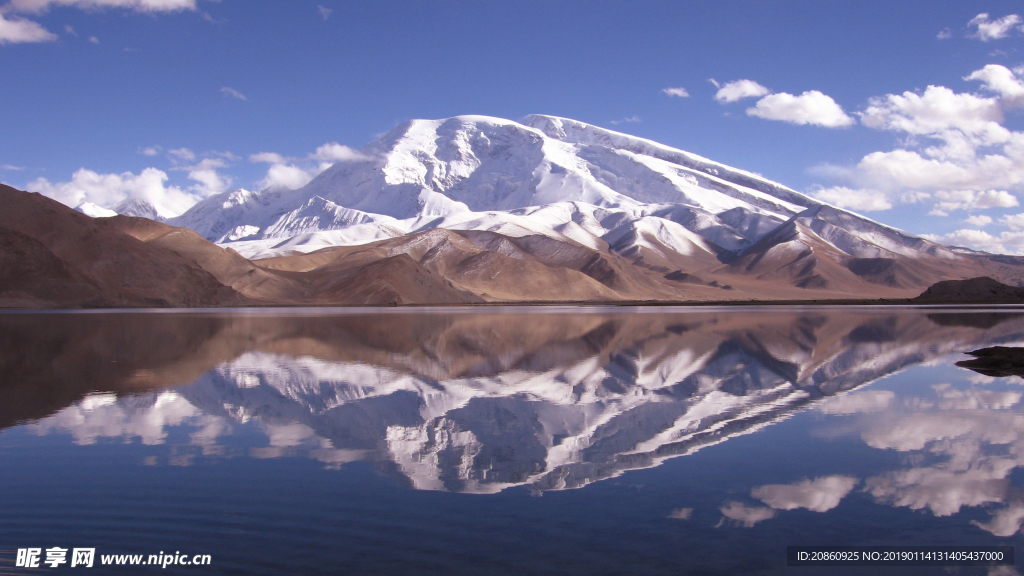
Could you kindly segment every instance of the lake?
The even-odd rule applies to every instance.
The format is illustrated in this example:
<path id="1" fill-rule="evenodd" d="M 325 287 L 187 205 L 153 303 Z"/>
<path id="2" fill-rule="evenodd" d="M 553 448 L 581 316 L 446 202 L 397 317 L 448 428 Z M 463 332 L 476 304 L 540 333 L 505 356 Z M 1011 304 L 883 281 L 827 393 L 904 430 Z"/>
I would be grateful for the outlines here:
<path id="1" fill-rule="evenodd" d="M 1012 567 L 787 567 L 787 546 L 1016 546 L 1024 518 L 1024 379 L 990 376 L 954 365 L 981 347 L 1024 345 L 1024 315 L 1010 308 L 770 307 L 711 308 L 529 307 L 449 309 L 270 310 L 162 312 L 0 313 L 0 575 L 60 571 L 120 574 L 161 570 L 127 565 L 155 554 L 174 574 L 1016 574 Z M 38 549 L 40 562 L 65 549 L 67 563 L 31 569 L 19 566 L 18 550 Z M 95 549 L 94 566 L 69 566 L 74 548 Z"/>

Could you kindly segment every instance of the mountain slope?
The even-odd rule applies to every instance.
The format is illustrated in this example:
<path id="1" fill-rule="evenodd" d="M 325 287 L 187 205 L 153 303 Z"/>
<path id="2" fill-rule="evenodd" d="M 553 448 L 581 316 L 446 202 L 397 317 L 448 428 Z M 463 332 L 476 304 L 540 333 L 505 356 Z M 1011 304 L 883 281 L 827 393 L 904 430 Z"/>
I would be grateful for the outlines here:
<path id="1" fill-rule="evenodd" d="M 106 218 L 94 219 L 38 194 L 28 194 L 0 184 L 0 228 L 5 245 L 11 249 L 4 254 L 6 272 L 0 285 L 0 304 L 7 306 L 210 306 L 238 304 L 243 300 L 237 292 L 219 282 L 215 277 L 191 260 L 161 247 L 149 245 L 116 229 Z"/>
<path id="2" fill-rule="evenodd" d="M 606 265 L 644 270 L 615 273 L 621 284 L 604 284 L 626 298 L 690 299 L 684 288 L 732 286 L 737 294 L 707 295 L 713 299 L 745 298 L 912 297 L 936 281 L 986 275 L 1014 284 L 1024 281 L 1024 265 L 955 251 L 821 202 L 759 176 L 654 142 L 562 118 L 534 114 L 518 122 L 481 116 L 409 121 L 363 148 L 358 160 L 334 164 L 300 189 L 237 190 L 205 200 L 171 223 L 189 227 L 251 259 L 282 257 L 338 246 L 353 246 L 409 237 L 434 229 L 501 234 L 519 244 L 546 240 L 597 252 Z M 639 289 L 625 278 L 657 277 Z M 510 265 L 499 257 L 490 255 L 487 269 Z M 477 293 L 509 293 L 476 285 Z"/>

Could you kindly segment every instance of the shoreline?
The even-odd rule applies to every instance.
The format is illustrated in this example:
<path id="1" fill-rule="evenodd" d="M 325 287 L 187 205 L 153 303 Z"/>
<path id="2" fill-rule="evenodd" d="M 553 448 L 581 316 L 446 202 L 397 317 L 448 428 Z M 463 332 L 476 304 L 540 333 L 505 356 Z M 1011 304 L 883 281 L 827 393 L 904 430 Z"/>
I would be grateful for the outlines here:
<path id="1" fill-rule="evenodd" d="M 406 310 L 460 310 L 510 308 L 539 309 L 572 308 L 715 308 L 812 307 L 816 308 L 833 307 L 867 308 L 874 307 L 909 307 L 921 309 L 976 308 L 998 307 L 1004 310 L 1024 309 L 1024 301 L 995 300 L 991 301 L 925 301 L 913 299 L 815 299 L 811 300 L 739 300 L 717 301 L 561 301 L 501 302 L 438 304 L 357 305 L 335 304 L 287 304 L 273 303 L 257 305 L 185 307 L 144 306 L 80 307 L 50 308 L 0 307 L 0 314 L 62 313 L 195 312 L 224 312 L 310 310 L 357 310 L 373 312 L 382 311 L 396 312 Z"/>

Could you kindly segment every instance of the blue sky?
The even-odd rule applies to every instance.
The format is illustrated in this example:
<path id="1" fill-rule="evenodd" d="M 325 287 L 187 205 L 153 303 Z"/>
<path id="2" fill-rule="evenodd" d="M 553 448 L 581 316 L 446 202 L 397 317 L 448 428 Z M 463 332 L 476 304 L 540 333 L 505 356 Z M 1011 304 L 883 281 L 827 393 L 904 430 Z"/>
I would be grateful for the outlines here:
<path id="1" fill-rule="evenodd" d="M 205 0 L 0 0 L 0 181 L 22 188 L 42 191 L 71 203 L 84 199 L 107 205 L 132 195 L 163 195 L 166 205 L 180 210 L 197 198 L 232 187 L 258 187 L 267 181 L 302 182 L 324 162 L 347 155 L 407 119 L 479 114 L 515 119 L 531 113 L 559 115 L 645 137 L 757 173 L 915 233 L 994 251 L 1024 252 L 1024 54 L 1024 9 L 1019 2 L 608 2 L 600 1 L 484 2 Z M 685 97 L 664 91 L 682 87 Z"/>

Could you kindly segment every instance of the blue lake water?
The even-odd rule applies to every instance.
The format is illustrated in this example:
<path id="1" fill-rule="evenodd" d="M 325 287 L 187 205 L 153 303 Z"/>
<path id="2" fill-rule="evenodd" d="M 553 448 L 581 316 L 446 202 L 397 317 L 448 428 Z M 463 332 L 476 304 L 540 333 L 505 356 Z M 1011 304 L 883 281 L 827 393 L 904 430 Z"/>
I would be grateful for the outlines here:
<path id="1" fill-rule="evenodd" d="M 44 313 L 0 315 L 0 574 L 61 572 L 227 574 L 1017 574 L 1012 567 L 820 568 L 786 567 L 787 545 L 1018 545 L 1024 516 L 1024 379 L 987 376 L 953 365 L 980 347 L 1024 345 L 1024 314 L 1000 309 L 907 309 L 862 307 L 689 309 L 596 307 L 405 310 Z M 94 567 L 16 567 L 17 549 L 96 548 Z M 101 566 L 101 555 L 210 555 L 209 566 Z"/>

